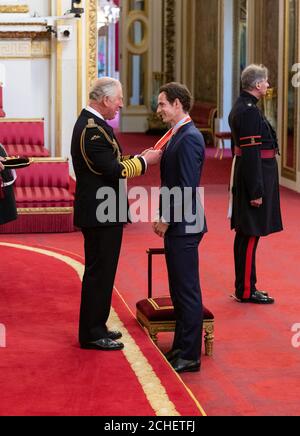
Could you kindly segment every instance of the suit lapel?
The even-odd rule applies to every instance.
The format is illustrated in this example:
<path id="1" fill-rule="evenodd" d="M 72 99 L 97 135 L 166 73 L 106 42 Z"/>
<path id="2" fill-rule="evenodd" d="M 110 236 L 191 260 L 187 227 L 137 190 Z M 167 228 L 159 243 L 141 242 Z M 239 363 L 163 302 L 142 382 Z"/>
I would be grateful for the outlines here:
<path id="1" fill-rule="evenodd" d="M 179 132 L 173 136 L 172 137 L 168 143 L 163 153 L 163 155 L 161 161 L 161 170 L 163 171 L 165 168 L 167 162 L 168 156 L 168 155 L 176 143 L 178 139 Z"/>
<path id="2" fill-rule="evenodd" d="M 181 138 L 184 132 L 185 133 L 187 129 L 189 129 L 192 124 L 193 123 L 189 123 L 181 128 L 176 133 L 170 140 L 164 151 L 161 162 L 161 169 L 165 168 L 166 160 L 168 158 L 168 154 L 173 150 L 177 143 Z"/>

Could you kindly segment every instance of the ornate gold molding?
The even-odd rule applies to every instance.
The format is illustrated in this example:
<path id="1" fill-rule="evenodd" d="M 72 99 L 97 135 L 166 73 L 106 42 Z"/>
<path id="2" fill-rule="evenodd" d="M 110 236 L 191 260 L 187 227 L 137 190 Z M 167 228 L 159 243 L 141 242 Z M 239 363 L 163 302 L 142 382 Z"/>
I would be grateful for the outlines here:
<path id="1" fill-rule="evenodd" d="M 126 24 L 126 36 L 127 48 L 129 52 L 136 55 L 140 55 L 146 53 L 149 49 L 149 20 L 148 16 L 146 16 L 144 11 L 132 11 L 128 16 Z M 138 21 L 144 24 L 144 29 L 143 27 L 144 32 L 143 39 L 140 44 L 136 44 L 130 39 L 131 26 L 137 21 Z"/>
<path id="2" fill-rule="evenodd" d="M 35 122 L 44 121 L 44 118 L 9 118 L 5 117 L 7 118 L 0 118 L 0 123 L 13 122 L 27 122 L 25 123 L 31 122 Z"/>
<path id="3" fill-rule="evenodd" d="M 281 160 L 282 174 L 283 177 L 291 181 L 296 182 L 297 180 L 297 155 L 298 141 L 300 133 L 298 124 L 299 96 L 297 89 L 292 86 L 292 75 L 291 66 L 296 62 L 299 51 L 299 36 L 300 30 L 298 20 L 300 13 L 299 3 L 295 1 L 294 3 L 295 7 L 294 11 L 291 10 L 292 4 L 289 0 L 284 0 L 284 33 L 283 38 L 284 42 L 283 69 L 283 81 L 282 85 L 283 91 L 283 106 L 282 129 L 282 156 Z M 291 18 L 295 13 L 295 34 L 291 34 Z M 289 136 L 291 128 L 289 121 L 290 115 L 293 115 L 293 135 Z M 295 43 L 294 52 L 291 49 L 291 44 Z M 289 147 L 293 147 L 292 154 Z M 288 157 L 290 151 L 290 157 L 290 163 Z M 293 99 L 290 98 L 292 94 Z"/>
<path id="4" fill-rule="evenodd" d="M 196 22 L 195 18 L 196 10 L 196 0 L 191 0 L 187 2 L 185 7 L 183 7 L 183 16 L 184 22 L 182 33 L 183 31 L 183 43 L 181 61 L 182 76 L 182 80 L 188 87 L 194 96 L 195 90 L 195 42 Z"/>
<path id="5" fill-rule="evenodd" d="M 166 58 L 165 61 L 166 63 L 165 68 L 166 82 L 170 82 L 175 80 L 176 46 L 176 26 L 175 19 L 176 21 L 175 13 L 176 5 L 175 0 L 166 0 L 165 23 L 166 40 L 165 47 L 165 54 Z"/>
<path id="6" fill-rule="evenodd" d="M 87 45 L 86 49 L 87 55 L 87 75 L 86 79 L 87 91 L 87 98 L 88 100 L 89 90 L 92 83 L 97 77 L 97 34 L 98 36 L 97 27 L 97 0 L 87 0 L 86 28 L 87 30 Z"/>
<path id="7" fill-rule="evenodd" d="M 17 211 L 19 215 L 25 215 L 29 214 L 34 215 L 47 215 L 52 214 L 50 215 L 72 214 L 73 212 L 73 207 L 45 207 L 43 208 L 18 208 Z"/>
<path id="8" fill-rule="evenodd" d="M 24 38 L 29 39 L 27 38 L 34 39 L 49 39 L 49 33 L 47 32 L 26 32 L 18 31 L 16 32 L 0 32 L 0 38 L 3 39 L 20 39 Z"/>
<path id="9" fill-rule="evenodd" d="M 69 161 L 69 159 L 68 158 L 58 157 L 47 157 L 43 158 L 39 157 L 33 157 L 32 159 L 31 157 L 31 162 L 34 163 L 65 163 Z"/>
<path id="10" fill-rule="evenodd" d="M 0 58 L 24 58 L 30 58 L 31 56 L 31 41 L 29 40 L 5 40 L 7 41 L 0 40 Z"/>
<path id="11" fill-rule="evenodd" d="M 50 41 L 46 40 L 33 40 L 32 43 L 31 57 L 33 58 L 37 58 L 50 57 L 51 55 L 51 48 Z"/>
<path id="12" fill-rule="evenodd" d="M 25 21 L 20 22 L 16 21 L 17 22 L 1 22 L 1 26 L 19 26 L 17 27 L 24 26 L 29 26 L 33 27 L 40 26 L 45 28 L 45 32 L 46 30 L 46 24 L 43 22 L 39 22 L 41 21 L 35 22 Z M 27 17 L 26 18 L 27 20 Z"/>
<path id="13" fill-rule="evenodd" d="M 29 11 L 29 6 L 27 5 L 0 5 L 0 13 L 28 13 Z"/>
<path id="14" fill-rule="evenodd" d="M 50 44 L 48 40 L 29 40 L 25 39 L 17 40 L 4 40 L 0 39 L 0 59 L 13 58 L 45 58 L 50 56 Z"/>

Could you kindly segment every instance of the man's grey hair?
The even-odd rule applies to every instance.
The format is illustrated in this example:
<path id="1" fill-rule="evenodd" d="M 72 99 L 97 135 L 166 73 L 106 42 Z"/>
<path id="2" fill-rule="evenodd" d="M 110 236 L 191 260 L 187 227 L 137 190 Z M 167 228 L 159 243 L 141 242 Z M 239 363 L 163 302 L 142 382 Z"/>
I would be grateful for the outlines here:
<path id="1" fill-rule="evenodd" d="M 121 83 L 117 80 L 113 78 L 107 77 L 102 77 L 104 78 L 97 79 L 93 84 L 90 91 L 89 95 L 89 99 L 93 101 L 102 101 L 103 98 L 108 97 L 113 97 L 116 95 L 117 91 L 121 85 Z"/>
<path id="2" fill-rule="evenodd" d="M 241 79 L 242 83 L 242 89 L 245 90 L 251 90 L 255 89 L 257 83 L 262 82 L 262 81 L 267 79 L 268 77 L 268 69 L 263 65 L 252 64 L 245 68 L 245 69 L 242 73 Z"/>

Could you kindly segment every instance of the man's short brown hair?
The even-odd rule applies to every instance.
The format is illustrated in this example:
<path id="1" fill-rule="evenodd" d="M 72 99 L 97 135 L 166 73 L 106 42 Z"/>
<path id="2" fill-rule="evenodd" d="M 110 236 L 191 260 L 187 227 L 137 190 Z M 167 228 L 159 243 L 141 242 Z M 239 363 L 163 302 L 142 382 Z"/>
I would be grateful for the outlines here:
<path id="1" fill-rule="evenodd" d="M 183 108 L 183 111 L 189 113 L 193 105 L 193 98 L 191 93 L 188 88 L 184 85 L 176 82 L 172 82 L 165 85 L 160 88 L 160 93 L 165 93 L 167 99 L 169 103 L 173 104 L 177 98 L 181 103 Z"/>

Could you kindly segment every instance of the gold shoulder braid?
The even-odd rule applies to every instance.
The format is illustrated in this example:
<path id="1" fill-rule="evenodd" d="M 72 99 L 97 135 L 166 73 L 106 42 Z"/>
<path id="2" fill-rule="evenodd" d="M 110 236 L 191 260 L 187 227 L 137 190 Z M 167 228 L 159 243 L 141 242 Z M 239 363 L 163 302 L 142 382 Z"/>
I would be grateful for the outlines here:
<path id="1" fill-rule="evenodd" d="M 93 162 L 88 158 L 85 147 L 85 137 L 87 129 L 97 129 L 105 138 L 109 144 L 113 147 L 114 153 L 119 163 L 122 165 L 123 169 L 121 174 L 122 178 L 131 178 L 142 175 L 143 171 L 142 163 L 139 158 L 132 158 L 128 157 L 128 159 L 122 161 L 122 158 L 119 147 L 116 141 L 110 137 L 107 133 L 101 126 L 97 125 L 93 119 L 89 119 L 88 124 L 82 133 L 80 142 L 81 152 L 86 164 L 91 172 L 97 175 L 102 175 L 101 173 L 96 171 L 92 168 Z M 95 136 L 92 138 L 99 138 Z"/>
<path id="2" fill-rule="evenodd" d="M 110 137 L 104 129 L 100 126 L 95 123 L 94 119 L 89 119 L 87 125 L 83 131 L 81 137 L 80 146 L 82 155 L 90 171 L 97 175 L 103 175 L 99 172 L 95 171 L 92 167 L 93 163 L 88 157 L 85 148 L 85 137 L 87 129 L 98 129 L 100 132 L 105 138 L 109 144 L 113 147 L 114 153 L 116 155 L 118 162 L 121 162 L 121 155 L 119 147 L 116 141 Z"/>

